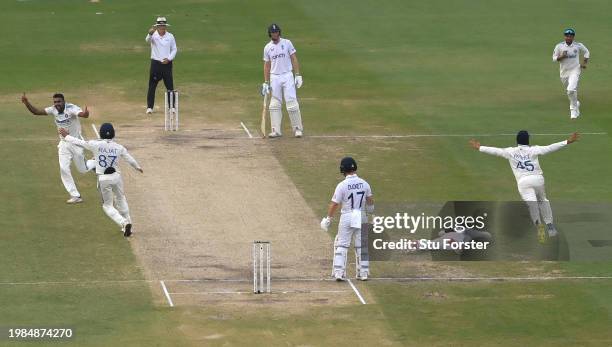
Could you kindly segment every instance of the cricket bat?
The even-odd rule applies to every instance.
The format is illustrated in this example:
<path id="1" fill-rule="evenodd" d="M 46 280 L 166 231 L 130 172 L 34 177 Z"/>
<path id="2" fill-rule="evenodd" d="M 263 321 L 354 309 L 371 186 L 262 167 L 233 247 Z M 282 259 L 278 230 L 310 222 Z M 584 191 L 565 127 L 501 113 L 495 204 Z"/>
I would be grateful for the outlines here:
<path id="1" fill-rule="evenodd" d="M 261 128 L 260 128 L 263 138 L 266 138 L 266 121 L 267 101 L 267 95 L 264 95 L 263 98 L 263 104 L 261 116 Z"/>

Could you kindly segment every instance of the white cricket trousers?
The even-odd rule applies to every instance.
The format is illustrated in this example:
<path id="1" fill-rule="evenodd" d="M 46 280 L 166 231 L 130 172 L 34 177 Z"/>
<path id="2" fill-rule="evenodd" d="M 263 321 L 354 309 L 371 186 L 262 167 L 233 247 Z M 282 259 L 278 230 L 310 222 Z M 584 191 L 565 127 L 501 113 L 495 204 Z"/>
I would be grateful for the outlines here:
<path id="1" fill-rule="evenodd" d="M 293 100 L 297 100 L 296 89 L 294 77 L 292 72 L 287 72 L 282 74 L 270 74 L 270 85 L 273 99 L 275 98 L 282 103 L 284 95 L 285 103 Z"/>
<path id="2" fill-rule="evenodd" d="M 98 184 L 102 199 L 104 212 L 116 223 L 122 227 L 131 222 L 128 205 L 123 188 L 123 182 L 121 176 L 118 172 L 111 174 L 98 175 Z"/>
<path id="3" fill-rule="evenodd" d="M 341 215 L 338 226 L 338 232 L 335 239 L 334 247 L 333 271 L 332 275 L 339 274 L 343 277 L 346 277 L 346 267 L 348 252 L 352 240 L 354 239 L 356 262 L 356 270 L 358 274 L 369 274 L 369 259 L 362 259 L 361 231 L 361 227 L 357 228 L 350 226 L 351 218 L 351 213 L 345 213 Z M 362 223 L 368 221 L 364 214 L 362 214 Z M 363 246 L 367 248 L 367 244 Z"/>
<path id="4" fill-rule="evenodd" d="M 576 69 L 578 70 L 573 70 L 570 72 L 563 74 L 560 78 L 563 85 L 566 89 L 567 94 L 570 106 L 570 111 L 577 110 L 578 108 L 578 103 L 577 90 L 581 72 L 580 68 Z"/>
<path id="5" fill-rule="evenodd" d="M 77 188 L 71 173 L 71 162 L 73 162 L 80 173 L 85 173 L 88 171 L 86 165 L 83 148 L 65 141 L 61 140 L 58 145 L 58 153 L 61 179 L 64 186 L 68 193 L 73 197 L 80 197 L 80 194 Z"/>
<path id="6" fill-rule="evenodd" d="M 522 200 L 526 202 L 529 208 L 529 211 L 533 222 L 541 224 L 541 217 L 546 225 L 553 222 L 553 217 L 550 203 L 546 196 L 545 189 L 545 181 L 543 175 L 529 175 L 521 178 L 518 183 L 518 189 L 521 196 Z"/>

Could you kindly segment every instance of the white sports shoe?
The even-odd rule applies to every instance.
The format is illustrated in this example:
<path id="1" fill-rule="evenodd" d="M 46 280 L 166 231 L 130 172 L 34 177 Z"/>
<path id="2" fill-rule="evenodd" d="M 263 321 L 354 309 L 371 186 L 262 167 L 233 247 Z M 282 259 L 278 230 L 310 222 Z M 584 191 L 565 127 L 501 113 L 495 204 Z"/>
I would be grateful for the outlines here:
<path id="1" fill-rule="evenodd" d="M 367 281 L 368 279 L 368 273 L 365 272 L 358 275 L 360 276 L 357 276 L 357 279 L 361 281 Z"/>
<path id="2" fill-rule="evenodd" d="M 77 197 L 72 197 L 65 202 L 68 204 L 74 204 L 81 203 L 83 201 L 81 197 L 79 196 Z"/>
<path id="3" fill-rule="evenodd" d="M 580 115 L 580 109 L 579 111 L 580 106 L 580 102 L 578 100 L 577 105 L 577 106 L 574 110 L 570 109 L 570 117 L 571 119 L 575 119 L 579 117 Z"/>
<path id="4" fill-rule="evenodd" d="M 146 113 L 147 114 L 152 114 L 153 113 L 153 109 L 151 108 L 147 108 Z"/>
<path id="5" fill-rule="evenodd" d="M 301 130 L 297 129 L 296 129 L 295 133 L 295 137 L 297 138 L 301 138 L 303 136 L 303 132 Z"/>
<path id="6" fill-rule="evenodd" d="M 345 281 L 345 279 L 343 275 L 339 272 L 335 272 L 333 276 L 335 279 L 335 280 L 340 282 L 341 281 Z"/>
<path id="7" fill-rule="evenodd" d="M 276 132 L 272 132 L 267 136 L 270 138 L 277 138 L 282 136 L 282 135 Z"/>

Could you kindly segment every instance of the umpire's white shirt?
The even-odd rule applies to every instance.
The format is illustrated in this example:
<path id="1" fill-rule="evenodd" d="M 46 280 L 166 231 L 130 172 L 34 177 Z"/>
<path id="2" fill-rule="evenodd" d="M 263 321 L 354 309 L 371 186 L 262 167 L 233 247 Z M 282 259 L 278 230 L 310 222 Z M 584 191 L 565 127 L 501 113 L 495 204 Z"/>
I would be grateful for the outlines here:
<path id="1" fill-rule="evenodd" d="M 162 37 L 156 30 L 152 35 L 148 34 L 145 38 L 146 42 L 150 42 L 151 46 L 151 59 L 162 62 L 164 59 L 168 59 L 169 61 L 173 61 L 177 53 L 177 48 L 175 38 L 170 32 L 166 32 Z"/>
<path id="2" fill-rule="evenodd" d="M 81 108 L 76 105 L 69 103 L 65 103 L 64 111 L 60 113 L 55 106 L 46 107 L 45 112 L 49 115 L 54 116 L 55 123 L 58 129 L 61 128 L 67 129 L 67 131 L 75 137 L 82 138 L 80 121 L 78 115 L 78 114 L 82 112 Z M 61 134 L 59 139 L 62 140 Z"/>
<path id="3" fill-rule="evenodd" d="M 535 175 L 543 176 L 543 172 L 540 166 L 538 158 L 539 155 L 545 155 L 559 150 L 567 145 L 567 141 L 563 141 L 546 146 L 534 146 L 520 145 L 516 147 L 501 148 L 482 146 L 480 146 L 480 152 L 486 153 L 508 159 L 516 179 L 518 184 L 522 178 Z"/>
<path id="4" fill-rule="evenodd" d="M 572 73 L 580 73 L 580 62 L 579 57 L 582 53 L 584 58 L 590 58 L 590 53 L 588 49 L 582 43 L 574 41 L 571 45 L 567 45 L 564 41 L 555 46 L 552 57 L 553 61 L 557 61 L 557 59 L 563 51 L 567 51 L 567 57 L 559 61 L 560 69 L 560 76 L 565 77 Z"/>
<path id="5" fill-rule="evenodd" d="M 263 60 L 266 62 L 271 62 L 271 68 L 270 73 L 274 75 L 280 75 L 289 72 L 293 70 L 290 56 L 297 52 L 290 40 L 281 38 L 277 44 L 271 41 L 264 47 L 263 56 Z"/>

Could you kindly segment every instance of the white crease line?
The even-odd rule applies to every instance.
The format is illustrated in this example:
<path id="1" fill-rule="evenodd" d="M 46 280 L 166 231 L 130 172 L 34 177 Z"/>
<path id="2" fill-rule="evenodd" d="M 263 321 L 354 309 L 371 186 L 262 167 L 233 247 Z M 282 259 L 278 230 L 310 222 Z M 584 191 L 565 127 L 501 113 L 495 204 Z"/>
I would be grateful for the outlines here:
<path id="1" fill-rule="evenodd" d="M 538 281 L 561 280 L 603 280 L 612 279 L 612 276 L 535 276 L 531 277 L 378 277 L 380 278 L 373 277 L 367 278 L 370 280 L 377 281 Z"/>
<path id="2" fill-rule="evenodd" d="M 612 280 L 612 276 L 534 276 L 530 277 L 369 277 L 368 280 L 375 281 L 538 281 L 561 280 Z M 52 281 L 30 282 L 0 282 L 0 285 L 84 285 L 107 284 L 114 284 L 147 283 L 156 282 L 159 280 L 111 280 L 77 281 Z M 249 282 L 253 280 L 239 279 L 172 279 L 168 280 L 163 280 L 163 282 Z M 315 281 L 335 281 L 334 279 L 320 278 L 274 278 L 275 282 L 284 281 L 282 282 Z"/>
<path id="3" fill-rule="evenodd" d="M 328 293 L 348 293 L 351 291 L 343 290 L 302 290 L 304 291 L 297 290 L 293 290 L 285 291 L 281 290 L 279 291 L 272 291 L 271 294 L 305 294 Z M 253 294 L 253 291 L 209 291 L 205 292 L 174 292 L 168 293 L 174 295 L 203 295 L 226 294 Z"/>
<path id="4" fill-rule="evenodd" d="M 163 280 L 160 280 L 160 283 L 164 292 L 165 295 L 170 306 L 170 307 L 174 307 L 174 305 L 170 295 Z"/>
<path id="5" fill-rule="evenodd" d="M 240 122 L 240 123 L 242 127 L 249 137 L 249 138 L 253 138 L 252 134 L 251 133 L 243 122 Z"/>
<path id="6" fill-rule="evenodd" d="M 99 140 L 100 138 L 100 136 L 98 130 L 97 132 L 97 128 L 94 122 L 93 124 L 92 122 L 91 126 L 93 130 L 94 133 Z"/>
<path id="7" fill-rule="evenodd" d="M 332 139 L 337 138 L 410 138 L 433 137 L 486 137 L 509 136 L 517 136 L 513 133 L 501 133 L 499 134 L 418 134 L 396 135 L 310 135 L 306 137 L 311 138 L 328 138 Z M 570 134 L 566 133 L 533 133 L 529 135 L 536 136 L 566 136 Z M 583 132 L 585 133 L 580 133 L 580 135 L 608 135 L 608 132 Z"/>
<path id="8" fill-rule="evenodd" d="M 358 290 L 354 285 L 350 279 L 347 279 L 347 281 L 359 299 L 361 303 L 365 305 L 366 303 L 366 302 Z"/>

